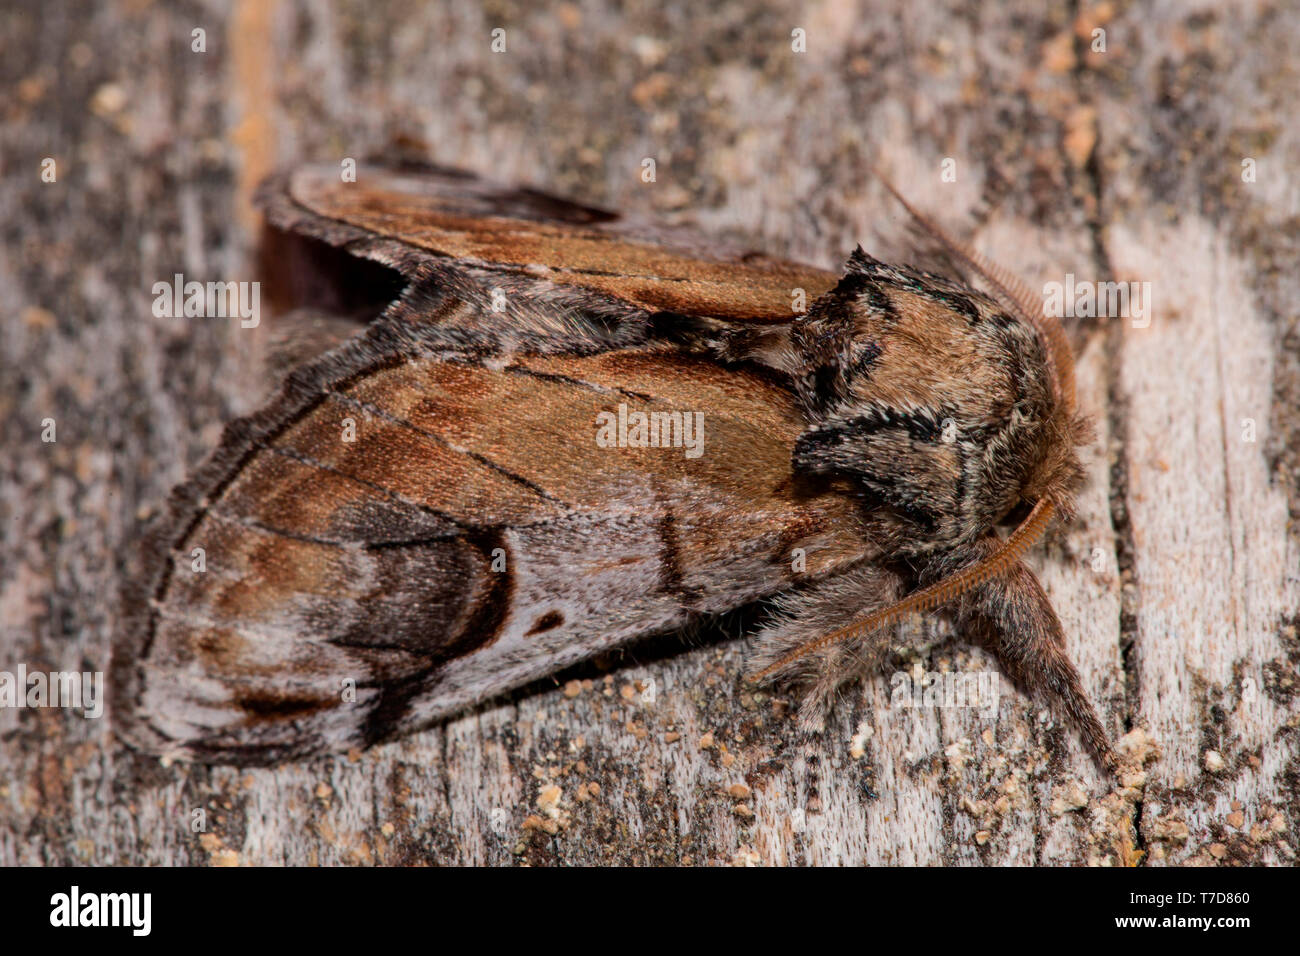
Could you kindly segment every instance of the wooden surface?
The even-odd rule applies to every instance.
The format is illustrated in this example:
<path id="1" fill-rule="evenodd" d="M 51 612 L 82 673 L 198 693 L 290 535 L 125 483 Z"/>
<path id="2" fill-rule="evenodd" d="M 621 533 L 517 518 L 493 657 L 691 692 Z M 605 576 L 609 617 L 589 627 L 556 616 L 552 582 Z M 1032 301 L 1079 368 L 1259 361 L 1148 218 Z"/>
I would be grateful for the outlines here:
<path id="1" fill-rule="evenodd" d="M 710 634 L 637 652 L 375 751 L 266 770 L 164 766 L 121 749 L 107 720 L 59 710 L 0 710 L 0 863 L 487 863 L 1294 864 L 1300 820 L 1300 536 L 1300 302 L 1297 67 L 1285 44 L 1300 31 L 1300 9 L 1286 4 L 1151 3 L 1043 4 L 734 3 L 705 14 L 699 4 L 581 2 L 538 11 L 533 4 L 249 2 L 240 5 L 47 2 L 2 10 L 0 413 L 0 670 L 105 670 L 116 617 L 117 576 L 139 520 L 214 445 L 221 421 L 255 407 L 265 387 L 256 370 L 266 333 L 228 320 L 153 318 L 151 284 L 179 272 L 202 280 L 257 279 L 252 189 L 266 172 L 292 162 L 363 158 L 402 138 L 424 141 L 433 159 L 641 213 L 684 219 L 774 252 L 836 269 L 856 242 L 885 259 L 906 249 L 904 222 L 868 171 L 877 162 L 922 206 L 1038 287 L 1065 278 L 1152 282 L 1150 326 L 1116 317 L 1073 321 L 1083 404 L 1099 421 L 1080 516 L 1032 559 L 1061 616 L 1087 688 L 1131 763 L 1121 783 L 1104 781 L 1069 732 L 1003 680 L 998 711 L 890 708 L 890 671 L 989 670 L 994 662 L 940 627 L 841 705 L 822 736 L 799 737 L 782 698 L 752 694 L 741 681 L 745 642 Z M 40 181 L 42 158 L 56 159 L 57 183 Z M 643 157 L 657 160 L 656 183 L 639 180 Z M 506 53 L 490 52 L 492 28 L 506 29 Z M 41 442 L 42 419 L 57 420 L 57 442 Z M 205 28 L 207 53 L 191 51 L 193 28 Z M 794 28 L 806 30 L 807 53 L 791 51 Z M 1106 30 L 1106 52 L 1091 51 L 1093 28 Z M 1255 159 L 1255 182 L 1241 181 L 1244 158 Z M 950 156 L 957 181 L 939 177 Z"/>

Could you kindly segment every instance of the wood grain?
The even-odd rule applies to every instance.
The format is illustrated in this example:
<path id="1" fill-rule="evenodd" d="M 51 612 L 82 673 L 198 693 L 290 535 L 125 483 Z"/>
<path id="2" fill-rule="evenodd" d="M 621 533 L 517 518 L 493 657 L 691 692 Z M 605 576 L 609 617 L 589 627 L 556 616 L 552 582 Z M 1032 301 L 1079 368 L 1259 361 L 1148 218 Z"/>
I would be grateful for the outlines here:
<path id="1" fill-rule="evenodd" d="M 256 279 L 256 231 L 242 205 L 272 163 L 337 162 L 423 143 L 432 160 L 579 196 L 598 206 L 686 220 L 774 254 L 836 270 L 857 241 L 884 260 L 908 250 L 904 220 L 868 172 L 876 163 L 923 209 L 1031 282 L 1131 279 L 1153 283 L 1150 326 L 1115 316 L 1073 322 L 1082 405 L 1099 420 L 1079 519 L 1036 553 L 1033 563 L 1064 622 L 1070 651 L 1113 734 L 1145 771 L 1108 784 L 1066 730 L 1004 682 L 997 713 L 891 707 L 888 673 L 842 703 L 822 736 L 799 737 L 785 700 L 751 693 L 741 679 L 745 643 L 713 632 L 660 641 L 373 751 L 261 771 L 163 766 L 121 749 L 104 721 L 58 710 L 0 709 L 0 863 L 454 863 L 1029 864 L 1294 863 L 1300 819 L 1300 536 L 1300 339 L 1295 125 L 1286 123 L 1297 76 L 1284 39 L 1300 30 L 1300 11 L 1270 2 L 1227 13 L 1213 4 L 1080 4 L 1069 14 L 1032 4 L 742 3 L 706 13 L 687 3 L 523 5 L 274 2 L 260 10 L 108 3 L 91 16 L 77 3 L 55 1 L 4 12 L 0 282 L 5 290 L 0 368 L 0 669 L 105 670 L 120 572 L 139 520 L 215 443 L 221 422 L 260 404 L 266 327 L 240 329 L 238 321 L 154 318 L 150 286 L 179 272 L 206 281 Z M 891 657 L 890 670 L 992 670 L 993 661 L 932 622 L 922 642 Z M 507 29 L 507 52 L 490 52 L 491 29 Z M 195 26 L 207 29 L 207 53 L 190 50 Z M 807 53 L 791 52 L 793 28 L 807 30 Z M 43 158 L 56 159 L 57 183 L 41 182 Z M 56 419 L 57 443 L 40 441 L 44 418 Z M 640 180 L 645 157 L 656 159 L 656 183 Z M 1092 52 L 1093 29 L 1105 29 L 1106 52 Z"/>

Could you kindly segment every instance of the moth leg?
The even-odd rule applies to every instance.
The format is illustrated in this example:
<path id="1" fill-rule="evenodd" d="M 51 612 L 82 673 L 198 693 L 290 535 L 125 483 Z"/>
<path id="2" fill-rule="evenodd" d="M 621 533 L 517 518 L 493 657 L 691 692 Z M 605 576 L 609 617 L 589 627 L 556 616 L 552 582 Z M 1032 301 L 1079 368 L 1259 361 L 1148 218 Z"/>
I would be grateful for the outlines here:
<path id="1" fill-rule="evenodd" d="M 1054 704 L 1081 734 L 1090 748 L 1108 771 L 1115 772 L 1117 760 L 1106 731 L 1082 686 L 1079 674 L 1066 653 L 1062 626 L 1050 602 L 1032 571 L 1022 563 L 1017 563 L 1011 570 L 967 594 L 957 607 L 957 621 L 994 653 L 1007 675 L 1039 699 Z"/>
<path id="2" fill-rule="evenodd" d="M 904 582 L 899 575 L 875 565 L 865 564 L 828 580 L 776 599 L 777 618 L 755 635 L 754 653 L 748 667 L 751 675 L 760 673 L 797 648 L 893 603 L 903 594 Z M 794 660 L 770 679 L 796 687 L 803 693 L 799 713 L 800 728 L 809 732 L 820 729 L 841 688 L 874 673 L 895 631 L 887 627 L 851 640 L 840 642 Z"/>

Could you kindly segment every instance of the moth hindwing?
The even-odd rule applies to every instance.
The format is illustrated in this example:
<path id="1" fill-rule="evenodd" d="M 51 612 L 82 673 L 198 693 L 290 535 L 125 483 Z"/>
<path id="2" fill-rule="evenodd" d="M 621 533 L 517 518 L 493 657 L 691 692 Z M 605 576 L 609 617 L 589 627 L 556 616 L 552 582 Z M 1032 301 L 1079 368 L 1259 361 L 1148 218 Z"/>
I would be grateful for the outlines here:
<path id="1" fill-rule="evenodd" d="M 859 675 L 884 645 L 895 600 L 948 605 L 1030 689 L 1054 695 L 1104 759 L 1109 744 L 1060 645 L 1060 622 L 1020 558 L 1033 524 L 1001 543 L 994 526 L 1016 510 L 1067 511 L 1080 473 L 1071 437 L 1083 435 L 1044 336 L 1020 310 L 959 283 L 854 253 L 841 276 L 527 190 L 496 186 L 455 170 L 369 168 L 347 184 L 332 169 L 308 167 L 270 179 L 260 194 L 270 225 L 322 256 L 332 248 L 397 277 L 401 295 L 354 328 L 335 316 L 299 341 L 333 346 L 297 365 L 261 411 L 229 424 L 217 450 L 173 496 L 145 537 L 123 600 L 126 624 L 114 647 L 115 715 L 126 739 L 148 751 L 213 762 L 264 763 L 367 745 L 414 729 L 596 654 L 761 599 L 776 599 L 770 621 L 758 632 L 755 668 L 806 685 L 804 719 L 815 722 L 840 684 Z"/>

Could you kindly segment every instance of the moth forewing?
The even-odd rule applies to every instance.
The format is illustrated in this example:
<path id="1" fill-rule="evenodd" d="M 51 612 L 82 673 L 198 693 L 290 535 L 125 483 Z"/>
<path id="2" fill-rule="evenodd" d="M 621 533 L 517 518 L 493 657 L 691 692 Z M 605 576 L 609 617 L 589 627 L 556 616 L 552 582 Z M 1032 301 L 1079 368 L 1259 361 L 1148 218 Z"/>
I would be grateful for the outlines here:
<path id="1" fill-rule="evenodd" d="M 119 648 L 121 713 L 137 743 L 197 759 L 258 763 L 364 745 L 409 730 L 631 640 L 678 627 L 861 561 L 872 553 L 851 498 L 836 490 L 795 495 L 788 460 L 803 422 L 787 391 L 758 371 L 734 370 L 657 345 L 585 355 L 448 355 L 444 328 L 389 315 L 354 341 L 298 373 L 273 404 L 252 420 L 232 424 L 220 450 L 185 489 L 155 539 L 150 608 L 129 644 Z M 702 455 L 680 442 L 599 441 L 601 419 L 629 409 L 654 421 L 702 421 Z M 197 546 L 207 554 L 203 573 L 192 571 L 187 556 Z"/>
<path id="2" fill-rule="evenodd" d="M 523 270 L 551 285 L 534 282 L 529 294 L 569 295 L 577 306 L 605 313 L 614 302 L 643 317 L 654 312 L 723 317 L 746 322 L 789 322 L 795 301 L 811 302 L 835 284 L 835 273 L 762 255 L 726 242 L 525 189 L 496 185 L 458 171 L 433 166 L 417 171 L 363 170 L 356 183 L 341 183 L 335 167 L 307 166 L 271 179 L 261 194 L 271 223 L 373 256 L 409 273 L 422 261 L 453 259 L 460 264 L 486 267 L 503 279 Z"/>

